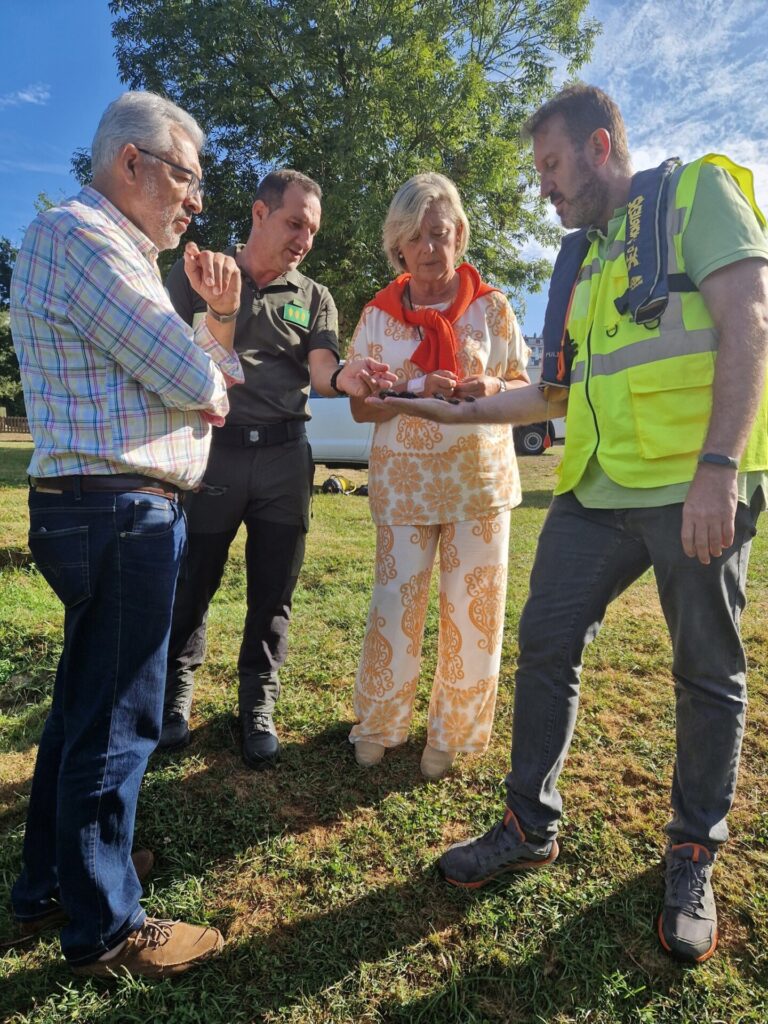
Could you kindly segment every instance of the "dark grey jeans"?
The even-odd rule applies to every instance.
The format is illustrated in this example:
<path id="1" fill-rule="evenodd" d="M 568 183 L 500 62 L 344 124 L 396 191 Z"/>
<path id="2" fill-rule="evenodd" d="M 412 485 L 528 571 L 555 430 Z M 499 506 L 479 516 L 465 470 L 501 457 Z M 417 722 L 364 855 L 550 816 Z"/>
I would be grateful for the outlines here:
<path id="1" fill-rule="evenodd" d="M 707 566 L 684 555 L 680 539 L 682 503 L 649 509 L 603 510 L 587 509 L 570 493 L 554 498 L 543 527 L 532 572 L 529 597 L 520 621 L 520 649 L 515 692 L 511 772 L 507 777 L 508 805 L 530 832 L 543 836 L 555 836 L 563 804 L 556 784 L 572 738 L 577 713 L 583 650 L 598 635 L 608 604 L 652 565 L 672 643 L 676 701 L 676 756 L 671 797 L 673 816 L 666 829 L 673 842 L 694 841 L 714 850 L 728 838 L 726 820 L 735 792 L 746 705 L 745 658 L 739 635 L 749 554 L 759 509 L 759 501 L 737 507 L 735 543 Z"/>

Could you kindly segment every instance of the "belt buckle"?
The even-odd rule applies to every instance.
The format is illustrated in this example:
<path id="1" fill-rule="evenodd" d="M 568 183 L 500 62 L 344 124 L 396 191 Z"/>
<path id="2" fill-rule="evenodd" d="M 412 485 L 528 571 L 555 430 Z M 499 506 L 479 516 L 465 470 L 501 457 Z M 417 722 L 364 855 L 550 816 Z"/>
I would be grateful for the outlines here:
<path id="1" fill-rule="evenodd" d="M 253 429 L 248 431 L 248 438 L 249 442 L 255 444 L 259 443 L 261 439 L 259 429 Z"/>

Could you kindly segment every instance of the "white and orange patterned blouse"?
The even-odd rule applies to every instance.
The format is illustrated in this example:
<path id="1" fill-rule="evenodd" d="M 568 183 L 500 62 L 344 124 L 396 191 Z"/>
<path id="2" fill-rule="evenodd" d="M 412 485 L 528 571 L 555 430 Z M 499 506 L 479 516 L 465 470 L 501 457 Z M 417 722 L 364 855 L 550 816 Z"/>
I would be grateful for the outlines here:
<path id="1" fill-rule="evenodd" d="M 376 525 L 430 525 L 484 518 L 520 504 L 521 490 L 510 425 L 445 425 L 400 414 L 388 422 L 376 423 L 370 460 L 368 491 L 372 519 Z M 453 326 L 459 343 L 458 360 L 461 375 L 486 374 L 512 380 L 523 375 L 529 354 L 514 313 L 506 298 L 497 290 L 475 300 Z M 410 360 L 420 341 L 417 327 L 402 323 L 376 307 L 366 306 L 353 336 L 348 359 L 369 356 L 387 363 L 402 382 L 423 375 L 423 371 Z M 433 308 L 444 311 L 450 303 L 437 304 Z"/>

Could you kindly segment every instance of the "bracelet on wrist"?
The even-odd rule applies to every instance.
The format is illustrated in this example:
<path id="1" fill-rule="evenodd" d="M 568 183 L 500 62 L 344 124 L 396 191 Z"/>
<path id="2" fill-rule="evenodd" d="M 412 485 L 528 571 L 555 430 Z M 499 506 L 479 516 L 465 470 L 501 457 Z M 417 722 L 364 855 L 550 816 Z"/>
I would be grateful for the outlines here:
<path id="1" fill-rule="evenodd" d="M 341 362 L 331 375 L 329 381 L 330 388 L 340 396 L 348 397 L 347 393 L 337 385 L 337 379 L 343 368 L 344 364 Z"/>
<path id="2" fill-rule="evenodd" d="M 502 377 L 498 377 L 497 379 L 499 383 L 499 393 L 507 392 L 507 381 Z"/>
<path id="3" fill-rule="evenodd" d="M 709 464 L 731 469 L 738 470 L 739 466 L 738 460 L 730 456 L 717 453 L 707 452 L 699 454 L 698 461 L 701 464 Z"/>
<path id="4" fill-rule="evenodd" d="M 209 305 L 207 305 L 207 314 L 211 316 L 216 321 L 223 324 L 230 323 L 236 320 L 240 310 L 240 306 L 236 307 L 231 313 L 223 314 L 216 311 Z"/>

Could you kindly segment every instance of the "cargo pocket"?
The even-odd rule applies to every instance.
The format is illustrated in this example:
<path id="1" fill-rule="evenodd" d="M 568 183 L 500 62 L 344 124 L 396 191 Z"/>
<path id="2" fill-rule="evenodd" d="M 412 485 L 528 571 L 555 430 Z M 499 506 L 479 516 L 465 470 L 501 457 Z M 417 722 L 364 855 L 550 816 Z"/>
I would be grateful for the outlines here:
<path id="1" fill-rule="evenodd" d="M 28 544 L 37 568 L 66 608 L 70 608 L 91 597 L 88 551 L 88 526 L 82 526 L 60 530 L 50 531 L 43 527 L 29 530 Z"/>
<path id="2" fill-rule="evenodd" d="M 640 452 L 644 459 L 662 459 L 700 451 L 708 426 L 711 413 L 715 358 L 713 353 L 706 352 L 666 361 L 659 361 L 627 370 L 632 410 Z"/>

